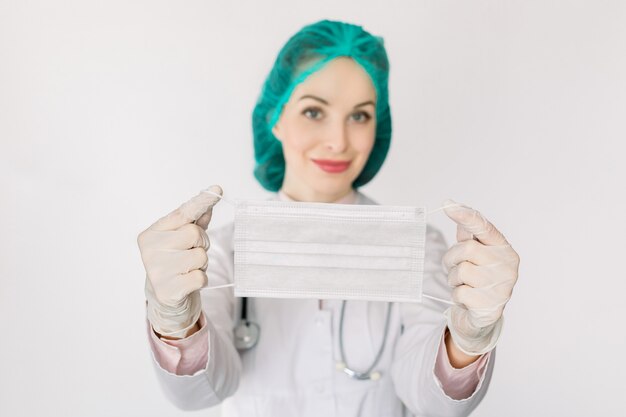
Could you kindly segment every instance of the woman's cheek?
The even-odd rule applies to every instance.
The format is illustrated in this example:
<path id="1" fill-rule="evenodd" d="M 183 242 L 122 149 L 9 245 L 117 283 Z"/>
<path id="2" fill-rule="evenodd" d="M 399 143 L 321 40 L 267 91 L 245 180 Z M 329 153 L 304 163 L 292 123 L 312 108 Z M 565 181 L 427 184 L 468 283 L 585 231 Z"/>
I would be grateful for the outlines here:
<path id="1" fill-rule="evenodd" d="M 361 140 L 356 143 L 356 148 L 357 152 L 365 156 L 365 159 L 367 159 L 369 155 L 373 148 L 375 138 L 369 135 L 367 135 Z"/>
<path id="2" fill-rule="evenodd" d="M 304 157 L 304 154 L 316 146 L 316 141 L 310 137 L 302 135 L 292 144 L 293 149 L 297 152 L 301 153 Z"/>
<path id="3" fill-rule="evenodd" d="M 303 143 L 303 136 L 297 132 L 292 132 L 290 131 L 283 143 L 284 151 L 293 154 L 301 151 Z"/>

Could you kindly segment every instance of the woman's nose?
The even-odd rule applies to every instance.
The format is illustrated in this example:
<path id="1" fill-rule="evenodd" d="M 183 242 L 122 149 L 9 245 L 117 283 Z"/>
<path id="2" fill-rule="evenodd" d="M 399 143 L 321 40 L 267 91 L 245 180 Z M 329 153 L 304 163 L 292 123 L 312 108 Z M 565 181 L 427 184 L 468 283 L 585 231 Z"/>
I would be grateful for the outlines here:
<path id="1" fill-rule="evenodd" d="M 340 153 L 345 151 L 348 145 L 348 134 L 346 125 L 342 123 L 338 123 L 332 127 L 328 133 L 326 143 L 326 147 L 331 151 L 335 153 Z"/>

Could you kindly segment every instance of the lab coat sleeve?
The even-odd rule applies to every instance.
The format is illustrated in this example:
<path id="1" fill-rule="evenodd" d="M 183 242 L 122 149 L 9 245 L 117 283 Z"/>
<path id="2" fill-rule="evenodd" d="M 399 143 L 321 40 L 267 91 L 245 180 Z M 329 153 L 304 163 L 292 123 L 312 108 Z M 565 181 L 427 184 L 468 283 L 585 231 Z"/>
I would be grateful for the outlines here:
<path id="1" fill-rule="evenodd" d="M 495 355 L 493 350 L 486 359 L 486 367 L 474 392 L 467 398 L 460 400 L 453 399 L 445 393 L 435 373 L 435 365 L 446 323 L 443 313 L 448 305 L 425 298 L 422 303 L 399 303 L 403 331 L 395 347 L 392 369 L 392 377 L 397 395 L 415 416 L 467 416 L 476 408 L 486 393 L 492 375 Z M 444 299 L 451 300 L 452 289 L 447 285 L 447 276 L 442 265 L 442 257 L 448 248 L 441 232 L 428 225 L 426 235 L 426 254 L 424 268 L 423 293 Z"/>
<path id="2" fill-rule="evenodd" d="M 202 313 L 199 320 L 200 328 L 197 332 L 187 338 L 171 340 L 169 339 L 160 339 L 150 324 L 148 319 L 146 319 L 147 329 L 149 336 L 150 347 L 154 357 L 162 369 L 178 375 L 192 375 L 205 368 L 208 360 L 208 329 L 205 315 Z"/>
<path id="3" fill-rule="evenodd" d="M 440 383 L 444 392 L 450 397 L 454 399 L 461 400 L 467 398 L 475 392 L 477 386 L 484 377 L 486 368 L 491 352 L 484 354 L 474 362 L 460 369 L 454 368 L 451 364 L 449 359 L 445 342 L 445 332 L 441 336 L 435 367 L 435 375 Z"/>
<path id="4" fill-rule="evenodd" d="M 233 342 L 233 322 L 235 303 L 232 287 L 201 291 L 202 307 L 206 319 L 208 350 L 208 359 L 204 367 L 192 375 L 178 375 L 163 368 L 155 358 L 155 352 L 153 347 L 153 363 L 159 383 L 166 397 L 180 410 L 196 410 L 211 407 L 219 404 L 226 398 L 234 394 L 239 384 L 241 373 L 241 360 Z M 208 252 L 209 264 L 207 269 L 208 287 L 233 283 L 233 258 L 232 241 L 233 225 L 231 224 L 213 232 L 209 229 L 210 248 Z"/>

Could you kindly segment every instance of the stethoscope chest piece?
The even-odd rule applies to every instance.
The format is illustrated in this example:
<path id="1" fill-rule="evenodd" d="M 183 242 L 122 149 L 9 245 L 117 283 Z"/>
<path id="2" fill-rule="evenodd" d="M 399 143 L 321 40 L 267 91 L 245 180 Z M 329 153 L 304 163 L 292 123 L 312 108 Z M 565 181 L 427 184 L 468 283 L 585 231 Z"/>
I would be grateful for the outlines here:
<path id="1" fill-rule="evenodd" d="M 353 379 L 364 381 L 367 380 L 375 381 L 379 380 L 381 376 L 380 372 L 376 371 L 370 372 L 361 372 L 355 371 L 347 367 L 347 365 L 343 362 L 336 362 L 336 370 L 343 372 Z"/>
<path id="2" fill-rule="evenodd" d="M 260 336 L 260 328 L 258 324 L 252 321 L 248 320 L 248 308 L 247 297 L 242 297 L 241 316 L 239 323 L 234 330 L 234 343 L 237 350 L 244 351 L 251 349 L 257 344 Z"/>
<path id="3" fill-rule="evenodd" d="M 234 342 L 236 349 L 241 350 L 245 350 L 252 349 L 258 342 L 260 334 L 260 326 L 256 323 L 252 322 L 245 320 L 247 321 L 242 321 L 235 327 L 234 334 Z"/>
<path id="4" fill-rule="evenodd" d="M 362 372 L 356 371 L 350 368 L 346 363 L 343 340 L 343 327 L 346 301 L 343 301 L 342 304 L 339 323 L 339 341 L 341 360 L 336 363 L 336 369 L 344 373 L 355 380 L 366 381 L 378 381 L 381 377 L 381 373 L 374 370 L 382 356 L 385 346 L 385 342 L 388 334 L 392 305 L 392 303 L 388 303 L 384 329 L 381 344 L 373 362 L 367 370 Z"/>

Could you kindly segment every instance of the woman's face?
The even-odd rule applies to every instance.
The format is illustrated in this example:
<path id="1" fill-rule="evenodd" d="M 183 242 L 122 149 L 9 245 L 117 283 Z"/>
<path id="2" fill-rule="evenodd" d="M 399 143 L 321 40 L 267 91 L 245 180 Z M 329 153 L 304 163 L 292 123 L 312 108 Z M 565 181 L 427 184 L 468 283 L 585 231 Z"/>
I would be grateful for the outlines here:
<path id="1" fill-rule="evenodd" d="M 376 125 L 376 91 L 369 76 L 358 63 L 347 57 L 340 57 L 329 62 L 320 70 L 314 73 L 296 87 L 272 130 L 275 136 L 282 144 L 286 167 L 282 190 L 293 199 L 301 201 L 333 202 L 350 193 L 353 181 L 358 177 L 367 161 L 375 141 Z"/>

